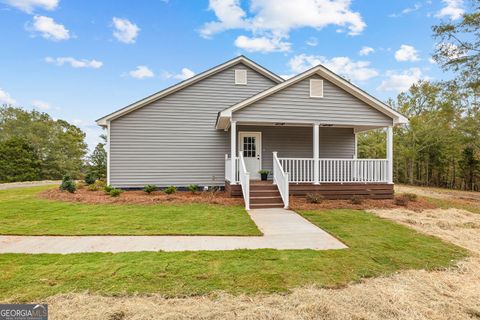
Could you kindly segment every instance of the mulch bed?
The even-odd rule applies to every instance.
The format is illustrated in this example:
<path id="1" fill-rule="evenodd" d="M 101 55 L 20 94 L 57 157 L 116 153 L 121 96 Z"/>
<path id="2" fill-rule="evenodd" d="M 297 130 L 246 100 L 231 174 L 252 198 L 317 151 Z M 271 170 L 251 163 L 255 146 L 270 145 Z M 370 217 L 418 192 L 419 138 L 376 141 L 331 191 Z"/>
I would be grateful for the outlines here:
<path id="1" fill-rule="evenodd" d="M 40 193 L 40 197 L 51 200 L 57 200 L 69 202 L 74 202 L 90 204 L 142 204 L 146 205 L 163 204 L 175 204 L 198 203 L 208 204 L 231 205 L 243 205 L 243 200 L 240 198 L 231 198 L 224 192 L 198 192 L 194 194 L 191 192 L 181 191 L 168 195 L 161 191 L 156 191 L 149 194 L 141 190 L 135 191 L 125 191 L 117 197 L 112 197 L 103 191 L 90 191 L 83 188 L 77 190 L 75 193 L 63 192 L 57 189 L 50 189 Z"/>
<path id="2" fill-rule="evenodd" d="M 300 197 L 290 197 L 290 208 L 293 210 L 307 210 L 330 209 L 356 209 L 360 210 L 375 209 L 385 209 L 404 208 L 415 211 L 422 211 L 426 209 L 433 209 L 437 208 L 435 205 L 420 197 L 415 201 L 411 201 L 405 206 L 396 205 L 393 199 L 383 200 L 363 199 L 362 204 L 352 204 L 350 200 L 323 200 L 321 203 L 317 204 L 307 202 L 306 198 Z"/>

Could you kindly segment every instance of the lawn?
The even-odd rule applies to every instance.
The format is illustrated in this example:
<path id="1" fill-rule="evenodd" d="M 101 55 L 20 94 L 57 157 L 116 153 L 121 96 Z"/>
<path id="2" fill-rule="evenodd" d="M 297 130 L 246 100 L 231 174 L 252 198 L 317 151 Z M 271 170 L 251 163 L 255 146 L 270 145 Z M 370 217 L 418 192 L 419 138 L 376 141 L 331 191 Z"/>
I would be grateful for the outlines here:
<path id="1" fill-rule="evenodd" d="M 8 235 L 188 235 L 262 235 L 243 207 L 205 204 L 165 205 L 141 205 L 89 204 L 73 203 L 40 199 L 36 194 L 50 187 L 38 187 L 4 190 L 0 190 L 0 234 Z"/>
<path id="2" fill-rule="evenodd" d="M 54 294 L 85 291 L 108 295 L 160 293 L 169 296 L 205 294 L 218 290 L 234 293 L 285 292 L 295 287 L 313 284 L 326 287 L 337 287 L 368 277 L 387 275 L 402 269 L 434 269 L 452 266 L 456 260 L 468 255 L 466 251 L 433 237 L 424 235 L 402 226 L 363 211 L 350 210 L 302 211 L 303 216 L 345 242 L 350 248 L 341 250 L 320 251 L 308 250 L 250 250 L 195 252 L 147 252 L 110 254 L 106 253 L 95 253 L 60 255 L 39 255 L 5 254 L 0 256 L 0 301 L 34 301 Z"/>

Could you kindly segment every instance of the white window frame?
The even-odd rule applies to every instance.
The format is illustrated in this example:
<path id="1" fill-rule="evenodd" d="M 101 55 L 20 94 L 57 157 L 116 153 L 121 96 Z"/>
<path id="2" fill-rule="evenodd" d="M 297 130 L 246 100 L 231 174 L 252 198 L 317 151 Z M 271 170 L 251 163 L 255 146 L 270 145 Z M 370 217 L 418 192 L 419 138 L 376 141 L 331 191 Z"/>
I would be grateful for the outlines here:
<path id="1" fill-rule="evenodd" d="M 309 86 L 310 91 L 309 93 L 311 98 L 323 98 L 324 96 L 324 83 L 323 79 L 310 79 L 310 83 L 309 81 L 310 86 L 310 88 Z M 312 86 L 314 82 L 318 82 L 321 83 L 322 91 L 322 95 L 313 95 L 312 92 Z"/>
<path id="2" fill-rule="evenodd" d="M 243 69 L 235 69 L 235 85 L 247 85 L 248 81 L 248 74 L 247 70 Z M 245 83 L 238 82 L 239 76 L 239 74 L 242 72 L 246 73 L 245 74 Z"/>

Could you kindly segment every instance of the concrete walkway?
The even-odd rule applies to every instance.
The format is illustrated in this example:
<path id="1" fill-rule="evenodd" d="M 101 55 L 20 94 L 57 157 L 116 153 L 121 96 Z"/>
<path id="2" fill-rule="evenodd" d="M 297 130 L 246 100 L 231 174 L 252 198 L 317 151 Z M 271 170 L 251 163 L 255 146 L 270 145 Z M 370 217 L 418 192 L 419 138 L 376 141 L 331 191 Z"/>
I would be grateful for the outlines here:
<path id="1" fill-rule="evenodd" d="M 249 211 L 250 216 L 262 232 L 264 236 L 155 236 L 0 236 L 0 253 L 58 253 L 62 254 L 88 252 L 120 252 L 143 251 L 189 251 L 212 250 L 259 249 L 311 249 L 316 250 L 341 249 L 348 248 L 338 240 L 292 211 L 283 209 L 258 209 Z"/>

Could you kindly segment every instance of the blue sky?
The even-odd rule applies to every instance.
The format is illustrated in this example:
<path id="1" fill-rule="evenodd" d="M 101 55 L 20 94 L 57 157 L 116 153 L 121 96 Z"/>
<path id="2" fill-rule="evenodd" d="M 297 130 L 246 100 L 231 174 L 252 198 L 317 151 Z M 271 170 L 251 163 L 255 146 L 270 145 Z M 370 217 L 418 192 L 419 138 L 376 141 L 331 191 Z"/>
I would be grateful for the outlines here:
<path id="1" fill-rule="evenodd" d="M 95 119 L 238 55 L 243 54 L 278 74 L 287 77 L 294 75 L 320 62 L 382 100 L 393 97 L 419 79 L 444 79 L 448 77 L 430 60 L 435 44 L 431 36 L 431 26 L 442 21 L 458 19 L 467 7 L 463 0 L 283 0 L 194 0 L 122 0 L 0 0 L 0 40 L 3 46 L 0 58 L 0 104 L 8 103 L 30 109 L 35 108 L 78 125 L 87 133 L 87 141 L 91 149 L 99 141 L 98 136 L 102 131 L 94 123 Z"/>

